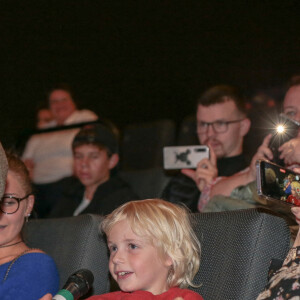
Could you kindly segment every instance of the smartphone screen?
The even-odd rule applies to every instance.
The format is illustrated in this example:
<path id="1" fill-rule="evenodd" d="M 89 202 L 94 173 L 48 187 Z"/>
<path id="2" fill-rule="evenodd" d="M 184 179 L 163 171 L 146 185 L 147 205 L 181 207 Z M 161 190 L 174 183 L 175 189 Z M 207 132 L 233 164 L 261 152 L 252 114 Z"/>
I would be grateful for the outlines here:
<path id="1" fill-rule="evenodd" d="M 300 175 L 292 171 L 270 162 L 264 161 L 257 161 L 257 186 L 258 194 L 265 197 L 281 201 L 287 204 L 293 205 L 300 206 Z"/>

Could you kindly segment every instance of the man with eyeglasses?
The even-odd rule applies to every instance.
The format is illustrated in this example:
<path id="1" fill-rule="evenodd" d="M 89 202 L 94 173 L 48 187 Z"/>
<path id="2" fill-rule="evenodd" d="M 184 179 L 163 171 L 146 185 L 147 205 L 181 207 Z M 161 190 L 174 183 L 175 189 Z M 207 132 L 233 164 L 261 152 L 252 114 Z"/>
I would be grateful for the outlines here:
<path id="1" fill-rule="evenodd" d="M 208 186 L 218 176 L 230 176 L 244 169 L 248 165 L 243 154 L 243 141 L 250 128 L 250 121 L 247 117 L 246 112 L 245 101 L 243 97 L 236 88 L 225 85 L 219 85 L 209 89 L 198 99 L 197 114 L 197 132 L 200 144 L 210 146 L 210 159 L 204 159 L 199 162 L 196 170 L 187 169 L 181 170 L 181 174 L 172 179 L 166 188 L 163 193 L 163 198 L 175 203 L 182 202 L 186 204 L 192 211 L 202 210 L 209 199 L 205 199 L 198 203 L 200 192 Z"/>

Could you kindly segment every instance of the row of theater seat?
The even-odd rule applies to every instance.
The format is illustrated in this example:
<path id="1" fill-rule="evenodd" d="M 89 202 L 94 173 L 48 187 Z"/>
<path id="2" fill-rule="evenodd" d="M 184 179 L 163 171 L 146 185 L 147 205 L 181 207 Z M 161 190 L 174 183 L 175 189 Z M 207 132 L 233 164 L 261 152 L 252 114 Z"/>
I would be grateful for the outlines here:
<path id="1" fill-rule="evenodd" d="M 267 282 L 267 276 L 270 259 L 284 259 L 289 249 L 289 229 L 284 220 L 267 212 L 256 209 L 216 213 L 192 214 L 191 218 L 194 229 L 202 247 L 200 269 L 195 278 L 195 283 L 202 285 L 194 290 L 202 295 L 204 299 L 211 300 L 250 300 L 255 299 L 262 290 Z M 30 247 L 42 249 L 54 258 L 60 274 L 60 287 L 64 284 L 69 276 L 76 271 L 84 268 L 92 271 L 95 278 L 94 284 L 90 294 L 101 294 L 109 291 L 108 262 L 108 252 L 104 238 L 98 231 L 102 217 L 98 215 L 83 215 L 75 217 L 56 219 L 48 219 L 32 220 L 25 225 L 24 239 Z"/>

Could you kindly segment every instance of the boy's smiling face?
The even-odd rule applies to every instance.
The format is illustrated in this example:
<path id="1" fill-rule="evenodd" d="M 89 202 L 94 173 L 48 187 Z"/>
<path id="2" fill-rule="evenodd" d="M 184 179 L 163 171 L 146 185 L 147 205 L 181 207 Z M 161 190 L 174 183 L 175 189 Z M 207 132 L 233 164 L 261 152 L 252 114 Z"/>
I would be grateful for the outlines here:
<path id="1" fill-rule="evenodd" d="M 157 249 L 149 243 L 146 239 L 135 234 L 126 220 L 122 220 L 114 225 L 108 234 L 107 239 L 110 252 L 109 267 L 111 273 L 113 277 L 117 282 L 122 291 L 129 292 L 140 290 L 148 291 L 155 295 L 160 294 L 168 290 L 167 280 L 169 271 L 172 264 L 171 258 L 167 257 L 163 260 L 159 255 Z"/>

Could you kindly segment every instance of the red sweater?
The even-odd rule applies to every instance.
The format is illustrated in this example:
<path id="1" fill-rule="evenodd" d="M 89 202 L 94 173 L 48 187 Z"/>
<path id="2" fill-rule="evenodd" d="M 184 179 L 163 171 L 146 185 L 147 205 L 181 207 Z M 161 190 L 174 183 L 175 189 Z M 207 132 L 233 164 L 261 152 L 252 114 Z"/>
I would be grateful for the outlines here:
<path id="1" fill-rule="evenodd" d="M 292 195 L 289 195 L 289 196 L 286 201 L 293 204 L 297 206 L 300 206 L 300 199 L 299 199 L 296 197 Z"/>
<path id="2" fill-rule="evenodd" d="M 172 287 L 174 288 L 171 288 L 167 291 L 159 295 L 154 295 L 151 293 L 147 291 L 137 291 L 130 293 L 119 291 L 105 294 L 101 295 L 93 296 L 87 299 L 88 300 L 142 300 L 140 299 L 146 300 L 150 300 L 154 299 L 159 300 L 173 300 L 177 297 L 181 297 L 185 300 L 203 300 L 202 296 L 201 296 L 195 292 L 187 289 L 181 289 L 177 287 Z"/>

